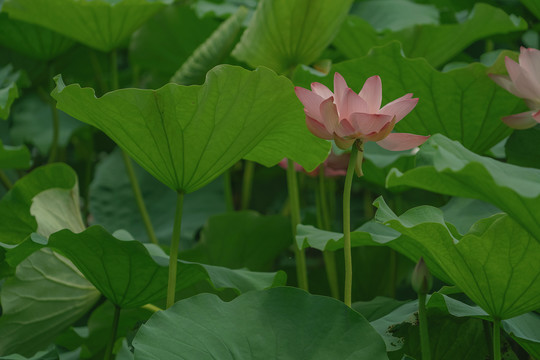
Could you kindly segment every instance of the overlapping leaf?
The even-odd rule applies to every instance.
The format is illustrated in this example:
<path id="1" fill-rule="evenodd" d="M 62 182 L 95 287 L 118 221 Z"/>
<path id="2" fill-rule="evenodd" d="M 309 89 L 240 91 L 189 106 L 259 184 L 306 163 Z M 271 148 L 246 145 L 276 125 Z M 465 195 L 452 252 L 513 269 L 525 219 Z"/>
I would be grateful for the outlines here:
<path id="1" fill-rule="evenodd" d="M 233 55 L 240 60 L 246 62 L 253 67 L 262 65 L 270 68 L 279 73 L 284 73 L 293 70 L 298 64 L 310 64 L 318 59 L 323 50 L 329 45 L 339 29 L 351 5 L 352 0 L 261 0 L 248 28 L 244 33 L 239 44 L 233 51 Z"/>
<path id="2" fill-rule="evenodd" d="M 421 25 L 390 33 L 379 36 L 367 21 L 355 16 L 348 17 L 336 38 L 334 43 L 339 50 L 351 59 L 365 56 L 372 47 L 386 44 L 397 39 L 402 44 L 404 53 L 410 58 L 423 57 L 434 67 L 438 67 L 446 63 L 463 50 L 476 41 L 497 34 L 503 34 L 527 29 L 527 25 L 524 20 L 513 15 L 508 15 L 501 10 L 486 4 L 477 3 L 466 20 L 460 23 L 440 25 Z"/>
<path id="3" fill-rule="evenodd" d="M 4 120 L 7 119 L 10 113 L 10 108 L 15 99 L 19 97 L 19 93 L 17 85 L 17 81 L 20 76 L 20 71 L 14 73 L 12 65 L 8 65 L 0 68 L 0 119 Z"/>
<path id="4" fill-rule="evenodd" d="M 146 245 L 134 240 L 121 240 L 108 233 L 105 229 L 99 226 L 93 226 L 78 234 L 68 230 L 62 230 L 51 235 L 48 240 L 34 237 L 8 253 L 8 262 L 14 264 L 29 253 L 45 246 L 49 247 L 60 252 L 70 259 L 91 283 L 114 304 L 123 308 L 138 307 L 165 297 L 168 283 L 168 256 L 156 245 Z M 284 272 L 270 273 L 259 273 L 179 261 L 178 268 L 176 290 L 180 291 L 190 287 L 201 281 L 207 281 L 217 290 L 229 288 L 241 293 L 252 290 L 259 290 L 274 286 L 285 285 L 286 277 Z"/>
<path id="5" fill-rule="evenodd" d="M 173 0 L 112 0 L 90 1 L 64 0 L 4 0 L 3 11 L 8 13 L 10 17 L 30 23 L 39 25 L 76 40 L 91 47 L 104 51 L 109 51 L 117 47 L 134 31 L 166 4 L 170 4 Z"/>
<path id="6" fill-rule="evenodd" d="M 2 220 L 0 223 L 0 245 L 15 245 L 20 243 L 29 235 L 37 230 L 38 224 L 30 211 L 34 197 L 45 190 L 53 188 L 62 189 L 69 191 L 77 187 L 77 180 L 75 172 L 68 166 L 62 163 L 56 163 L 47 166 L 39 167 L 15 183 L 14 188 L 0 200 L 0 217 Z"/>
<path id="7" fill-rule="evenodd" d="M 60 77 L 53 93 L 58 102 L 58 107 L 78 119 L 101 129 L 125 150 L 145 169 L 172 189 L 189 193 L 207 184 L 243 157 L 271 166 L 276 164 L 285 157 L 289 157 L 311 170 L 326 158 L 329 146 L 326 141 L 316 138 L 305 127 L 302 109 L 295 96 L 290 81 L 264 68 L 250 71 L 237 67 L 222 65 L 209 72 L 204 85 L 187 87 L 174 84 L 169 84 L 157 90 L 124 89 L 108 93 L 97 99 L 92 89 L 71 85 L 65 86 Z"/>
<path id="8" fill-rule="evenodd" d="M 199 18 L 191 6 L 175 4 L 167 7 L 150 19 L 132 35 L 130 43 L 129 54 L 130 60 L 144 70 L 151 70 L 163 75 L 164 79 L 169 79 L 191 55 L 195 49 L 207 39 L 220 24 L 213 18 Z M 194 27 L 198 31 L 193 31 Z"/>
<path id="9" fill-rule="evenodd" d="M 33 254 L 17 266 L 15 276 L 3 283 L 1 297 L 3 312 L 0 322 L 0 356 L 16 352 L 28 356 L 45 347 L 53 341 L 55 337 L 87 312 L 99 298 L 99 292 L 88 282 L 68 259 L 46 248 Z M 10 244 L 15 244 L 34 231 L 45 237 L 60 229 L 68 228 L 74 231 L 82 231 L 84 227 L 80 218 L 76 174 L 66 164 L 54 164 L 39 168 L 17 182 L 14 187 L 0 202 L 0 214 L 7 222 L 2 221 L 2 242 Z"/>
<path id="10" fill-rule="evenodd" d="M 6 47 L 36 59 L 43 60 L 50 60 L 67 51 L 74 43 L 71 39 L 63 36 L 56 32 L 40 26 L 10 18 L 4 11 L 0 15 L 0 44 Z"/>
<path id="11" fill-rule="evenodd" d="M 352 358 L 378 360 L 387 359 L 384 343 L 380 337 L 363 317 L 337 300 L 327 297 L 311 295 L 301 290 L 293 288 L 282 287 L 263 291 L 256 291 L 245 294 L 230 302 L 224 302 L 214 295 L 204 294 L 181 301 L 166 311 L 156 313 L 138 332 L 133 342 L 135 350 L 135 359 L 175 359 L 194 358 L 203 360 L 208 359 L 254 359 L 265 358 L 322 360 L 331 358 L 348 359 Z"/>
<path id="12" fill-rule="evenodd" d="M 170 80 L 173 82 L 184 85 L 200 84 L 204 81 L 205 75 L 210 69 L 224 61 L 226 56 L 228 56 L 233 47 L 242 27 L 242 23 L 247 16 L 248 10 L 241 6 L 236 13 L 223 22 L 205 42 L 201 44 L 176 72 Z"/>
<path id="13" fill-rule="evenodd" d="M 456 141 L 452 141 L 441 135 L 435 135 L 430 138 L 417 155 L 421 166 L 407 172 L 391 171 L 387 179 L 388 187 L 405 185 L 425 189 L 431 191 L 451 195 L 479 199 L 493 204 L 510 215 L 517 222 L 526 229 L 540 242 L 540 170 L 520 167 L 508 164 L 489 158 L 480 156 L 469 151 Z"/>
<path id="14" fill-rule="evenodd" d="M 540 284 L 537 280 L 540 276 L 540 243 L 506 214 L 498 214 L 476 222 L 467 234 L 461 237 L 453 233 L 445 222 L 441 210 L 428 206 L 422 206 L 410 210 L 399 217 L 394 214 L 380 198 L 375 202 L 379 209 L 376 214 L 376 219 L 398 231 L 424 248 L 422 256 L 436 263 L 461 290 L 493 317 L 500 319 L 508 319 L 528 312 L 540 307 Z"/>

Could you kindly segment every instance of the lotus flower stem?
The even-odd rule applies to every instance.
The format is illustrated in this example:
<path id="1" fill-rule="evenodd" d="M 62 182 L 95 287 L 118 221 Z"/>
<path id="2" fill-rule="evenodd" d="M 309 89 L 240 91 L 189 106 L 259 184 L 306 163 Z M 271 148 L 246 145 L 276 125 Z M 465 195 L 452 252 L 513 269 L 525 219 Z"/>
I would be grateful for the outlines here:
<path id="1" fill-rule="evenodd" d="M 422 292 L 418 292 L 418 312 L 419 320 L 420 338 L 421 346 L 422 360 L 431 360 L 431 354 L 429 341 L 428 326 L 426 310 L 426 293 Z"/>
<path id="2" fill-rule="evenodd" d="M 296 228 L 300 221 L 300 210 L 298 184 L 296 176 L 296 172 L 294 168 L 294 162 L 288 158 L 287 175 L 287 182 L 288 186 L 291 221 L 293 240 L 293 245 L 295 256 L 298 286 L 305 291 L 309 290 L 307 273 L 305 255 L 304 249 L 299 249 L 295 242 L 296 234 Z"/>
<path id="3" fill-rule="evenodd" d="M 231 176 L 231 169 L 226 170 L 223 175 L 224 179 L 224 188 L 226 203 L 226 207 L 227 211 L 233 211 L 235 210 L 234 206 L 234 202 L 232 189 Z"/>
<path id="4" fill-rule="evenodd" d="M 242 186 L 242 191 L 241 210 L 248 210 L 251 198 L 251 197 L 255 164 L 254 162 L 246 160 L 244 163 L 244 170 Z"/>
<path id="5" fill-rule="evenodd" d="M 169 258 L 169 272 L 167 293 L 166 308 L 170 307 L 174 304 L 175 300 L 175 294 L 177 271 L 178 250 L 180 241 L 181 227 L 184 193 L 182 192 L 178 192 L 174 222 L 173 232 L 171 240 L 171 244 Z"/>
<path id="6" fill-rule="evenodd" d="M 319 168 L 318 181 L 318 190 L 316 193 L 317 205 L 318 227 L 327 231 L 331 230 L 330 219 L 327 197 L 325 185 L 326 181 L 324 169 L 324 165 L 322 163 Z M 339 290 L 337 270 L 336 266 L 335 253 L 332 251 L 323 251 L 323 255 L 326 273 L 332 297 L 339 299 Z"/>
<path id="7" fill-rule="evenodd" d="M 10 190 L 13 186 L 12 182 L 10 180 L 2 170 L 0 170 L 0 183 L 8 190 Z"/>
<path id="8" fill-rule="evenodd" d="M 110 340 L 105 353 L 105 358 L 103 359 L 108 360 L 113 359 L 113 354 L 114 346 L 116 339 L 117 332 L 119 321 L 121 309 L 120 307 L 115 305 L 114 308 L 114 314 L 111 333 L 112 332 Z"/>
<path id="9" fill-rule="evenodd" d="M 142 195 L 139 184 L 134 172 L 131 160 L 126 152 L 122 148 L 122 154 L 127 174 L 129 178 L 138 208 L 144 223 L 147 234 L 150 241 L 155 244 L 159 244 L 147 210 Z M 117 50 L 113 50 L 111 53 L 111 90 L 116 90 L 118 87 L 117 55 Z"/>
<path id="10" fill-rule="evenodd" d="M 359 150 L 357 144 L 353 143 L 352 149 L 346 176 L 345 181 L 343 197 L 343 222 L 344 244 L 345 277 L 344 296 L 344 303 L 350 307 L 352 302 L 351 298 L 352 296 L 352 264 L 351 245 L 350 222 L 350 202 L 352 182 Z"/>
<path id="11" fill-rule="evenodd" d="M 57 152 L 58 148 L 59 128 L 60 127 L 59 122 L 59 117 L 58 110 L 56 106 L 56 101 L 52 101 L 50 105 L 52 115 L 53 133 L 48 161 L 48 163 L 53 163 L 56 159 Z"/>
<path id="12" fill-rule="evenodd" d="M 496 360 L 501 360 L 500 339 L 500 319 L 494 319 L 493 324 L 493 336 L 492 340 L 493 348 L 493 359 Z"/>
<path id="13" fill-rule="evenodd" d="M 122 155 L 124 162 L 127 174 L 130 180 L 137 205 L 139 210 L 149 238 L 152 243 L 159 244 L 157 239 L 148 213 L 143 199 L 139 184 L 135 175 L 131 159 L 129 157 L 126 152 L 122 149 Z"/>

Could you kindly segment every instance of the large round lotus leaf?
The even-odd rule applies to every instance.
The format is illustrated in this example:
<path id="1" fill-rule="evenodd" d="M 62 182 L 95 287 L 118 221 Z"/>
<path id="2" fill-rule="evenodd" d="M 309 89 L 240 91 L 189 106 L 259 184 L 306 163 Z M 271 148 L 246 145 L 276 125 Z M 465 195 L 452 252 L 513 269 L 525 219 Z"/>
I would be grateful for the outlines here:
<path id="1" fill-rule="evenodd" d="M 345 18 L 352 2 L 351 0 L 264 0 L 260 1 L 248 27 L 237 46 L 233 51 L 234 56 L 254 67 L 264 65 L 280 73 L 284 73 L 293 69 L 300 64 L 310 64 L 318 59 L 322 52 L 329 44 L 336 34 Z"/>
<path id="2" fill-rule="evenodd" d="M 340 359 L 360 359 L 371 360 L 388 359 L 384 342 L 364 317 L 340 302 L 332 298 L 309 294 L 296 288 L 280 287 L 263 291 L 253 291 L 240 296 L 231 302 L 224 302 L 214 295 L 203 294 L 178 302 L 166 311 L 161 311 L 153 315 L 147 323 L 141 327 L 133 342 L 135 359 L 181 359 L 196 360 L 217 359 L 224 360 L 289 359 L 293 360 L 304 359 L 317 360 Z"/>
<path id="3" fill-rule="evenodd" d="M 102 130 L 120 146 L 147 171 L 172 189 L 189 193 L 203 187 L 241 159 L 245 157 L 268 166 L 276 165 L 283 157 L 289 157 L 311 171 L 326 158 L 330 146 L 328 142 L 317 138 L 307 130 L 301 105 L 294 94 L 292 82 L 265 68 L 249 71 L 235 66 L 221 65 L 208 72 L 205 84 L 201 86 L 183 86 L 170 83 L 157 90 L 123 89 L 108 93 L 97 99 L 92 89 L 73 85 L 65 86 L 61 78 L 56 78 L 57 86 L 51 95 L 58 101 L 58 108 L 78 119 Z"/>
<path id="4" fill-rule="evenodd" d="M 423 146 L 417 155 L 418 167 L 403 173 L 395 169 L 390 172 L 387 178 L 387 187 L 406 185 L 448 195 L 479 199 L 493 204 L 510 215 L 517 222 L 532 234 L 540 244 L 540 170 L 521 167 L 501 162 L 488 157 L 483 157 L 469 151 L 456 141 L 452 141 L 439 134 L 431 137 Z"/>
<path id="5" fill-rule="evenodd" d="M 122 240 L 110 234 L 101 226 L 93 226 L 78 234 L 68 230 L 61 230 L 51 235 L 48 240 L 35 236 L 9 252 L 7 260 L 10 264 L 15 264 L 33 252 L 45 246 L 60 252 L 71 260 L 80 271 L 97 289 L 115 305 L 124 308 L 138 307 L 165 297 L 168 281 L 168 269 L 169 257 L 156 245 L 145 245 L 135 240 Z M 254 290 L 259 290 L 274 286 L 280 286 L 286 284 L 286 275 L 281 271 L 274 273 L 252 272 L 243 269 L 235 270 L 216 266 L 180 261 L 177 268 L 176 290 L 184 290 L 202 281 L 207 281 L 215 290 L 232 289 L 237 293 Z"/>
<path id="6" fill-rule="evenodd" d="M 540 308 L 540 261 L 540 243 L 508 215 L 499 214 L 477 221 L 463 237 L 452 230 L 445 221 L 440 210 L 430 206 L 422 206 L 411 209 L 399 217 L 380 198 L 374 202 L 379 209 L 375 219 L 400 232 L 423 248 L 424 255 L 444 270 L 453 283 L 488 313 L 495 318 L 508 319 Z"/>
<path id="7" fill-rule="evenodd" d="M 39 25 L 76 40 L 84 44 L 102 51 L 109 51 L 120 45 L 126 38 L 149 18 L 167 4 L 171 4 L 172 0 L 100 0 L 90 1 L 68 0 L 4 0 L 2 11 L 9 13 L 12 18 Z"/>

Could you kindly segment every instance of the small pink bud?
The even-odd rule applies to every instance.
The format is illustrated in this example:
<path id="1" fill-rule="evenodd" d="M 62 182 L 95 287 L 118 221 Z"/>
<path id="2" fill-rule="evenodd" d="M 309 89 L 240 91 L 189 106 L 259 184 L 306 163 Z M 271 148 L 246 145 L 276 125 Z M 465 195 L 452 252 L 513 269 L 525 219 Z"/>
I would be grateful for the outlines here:
<path id="1" fill-rule="evenodd" d="M 422 257 L 421 257 L 415 267 L 413 272 L 411 281 L 413 289 L 418 293 L 427 294 L 431 289 L 433 280 L 427 266 Z"/>

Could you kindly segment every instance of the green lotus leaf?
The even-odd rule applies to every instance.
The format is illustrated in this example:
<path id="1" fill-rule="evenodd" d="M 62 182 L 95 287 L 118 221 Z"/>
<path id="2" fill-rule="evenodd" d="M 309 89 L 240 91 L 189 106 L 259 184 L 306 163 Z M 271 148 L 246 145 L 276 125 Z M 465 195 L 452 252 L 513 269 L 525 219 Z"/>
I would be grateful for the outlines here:
<path id="1" fill-rule="evenodd" d="M 93 90 L 75 85 L 64 86 L 61 78 L 57 78 L 57 86 L 51 95 L 58 101 L 58 108 L 78 119 L 102 130 L 118 144 L 148 172 L 174 190 L 190 193 L 206 185 L 243 157 L 272 167 L 285 157 L 289 157 L 311 171 L 326 158 L 330 144 L 326 141 L 317 138 L 306 129 L 301 105 L 294 94 L 291 82 L 264 68 L 250 71 L 234 66 L 220 65 L 209 72 L 203 86 L 186 86 L 168 84 L 157 90 L 124 89 L 108 93 L 97 99 Z"/>
<path id="2" fill-rule="evenodd" d="M 164 83 L 174 74 L 191 55 L 214 31 L 219 26 L 219 22 L 209 17 L 204 18 L 198 17 L 194 10 L 187 4 L 182 5 L 178 3 L 167 7 L 150 19 L 133 34 L 130 41 L 129 54 L 130 61 L 138 66 L 143 70 L 151 70 L 153 74 L 159 74 Z M 193 31 L 196 27 L 197 31 Z"/>
<path id="3" fill-rule="evenodd" d="M 0 69 L 0 119 L 5 120 L 9 117 L 10 111 L 11 106 L 15 100 L 15 99 L 19 97 L 19 93 L 17 83 L 21 75 L 20 71 L 13 72 L 13 65 L 6 65 Z"/>
<path id="4" fill-rule="evenodd" d="M 17 267 L 15 276 L 3 283 L 0 297 L 3 312 L 0 318 L 0 356 L 16 353 L 27 356 L 33 355 L 36 351 L 41 350 L 54 341 L 56 337 L 90 310 L 99 299 L 100 294 L 80 273 L 71 262 L 62 256 L 46 248 L 31 255 Z"/>
<path id="5" fill-rule="evenodd" d="M 504 163 L 487 157 L 482 157 L 467 150 L 458 141 L 452 141 L 441 135 L 433 135 L 423 146 L 417 156 L 419 166 L 404 173 L 395 170 L 390 172 L 387 179 L 387 187 L 406 185 L 444 194 L 477 199 L 491 203 L 506 213 L 527 230 L 540 242 L 540 170 L 521 167 Z"/>
<path id="6" fill-rule="evenodd" d="M 38 230 L 38 223 L 31 212 L 31 207 L 35 196 L 46 190 L 54 188 L 77 193 L 77 178 L 74 170 L 65 164 L 61 163 L 56 163 L 37 168 L 27 175 L 15 183 L 13 188 L 0 200 L 0 217 L 2 220 L 0 223 L 0 246 L 10 246 L 18 244 L 22 242 L 32 233 Z M 45 214 L 48 207 L 45 207 Z"/>
<path id="7" fill-rule="evenodd" d="M 107 0 L 89 1 L 67 0 L 4 0 L 2 11 L 6 12 L 11 18 L 42 26 L 48 29 L 74 39 L 93 48 L 104 51 L 109 51 L 115 49 L 132 33 L 148 19 L 167 4 L 171 4 L 173 0 Z"/>
<path id="8" fill-rule="evenodd" d="M 377 360 L 388 359 L 383 341 L 363 317 L 340 302 L 332 298 L 308 294 L 300 289 L 285 287 L 280 287 L 263 291 L 255 291 L 244 294 L 229 302 L 224 302 L 215 295 L 203 294 L 178 302 L 166 311 L 156 313 L 139 330 L 133 342 L 135 359 L 223 359 L 265 359 L 269 358 L 284 359 L 364 359 Z"/>
<path id="9" fill-rule="evenodd" d="M 540 308 L 540 284 L 537 280 L 540 275 L 540 243 L 508 215 L 499 214 L 477 221 L 463 238 L 448 227 L 440 210 L 430 206 L 422 206 L 409 210 L 399 217 L 393 213 L 380 197 L 374 204 L 379 208 L 376 214 L 376 220 L 398 231 L 418 244 L 419 247 L 423 247 L 423 256 L 437 264 L 457 286 L 477 304 L 494 318 L 507 319 Z"/>
<path id="10" fill-rule="evenodd" d="M 491 344 L 486 340 L 484 327 L 481 320 L 490 320 L 489 315 L 479 307 L 469 305 L 440 293 L 428 294 L 426 305 L 428 316 L 432 354 L 434 358 L 449 359 L 460 358 L 473 360 L 486 357 Z M 411 301 L 393 309 L 388 313 L 389 305 L 398 304 L 392 299 L 375 303 L 380 307 L 369 306 L 367 310 L 373 312 L 385 314 L 370 322 L 372 325 L 386 341 L 389 351 L 405 352 L 420 356 L 417 316 L 418 301 Z M 521 344 L 526 341 L 532 344 L 540 344 L 540 338 L 538 333 L 540 317 L 532 312 L 514 318 L 500 321 L 502 328 L 517 341 Z M 363 316 L 366 310 L 360 305 L 359 311 Z M 512 354 L 512 350 L 503 348 L 503 352 Z M 459 332 L 460 337 L 451 336 Z M 354 303 L 353 308 L 357 309 Z"/>
<path id="11" fill-rule="evenodd" d="M 15 146 L 3 145 L 0 139 L 0 169 L 28 169 L 31 165 L 31 155 L 27 147 L 22 145 L 20 146 Z"/>
<path id="12" fill-rule="evenodd" d="M 262 66 L 268 67 L 279 73 L 291 72 L 298 64 L 310 64 L 318 59 L 322 52 L 330 43 L 338 31 L 347 14 L 352 2 L 351 0 L 261 0 L 248 26 L 239 43 L 233 51 L 233 56 L 247 63 L 253 67 Z"/>
<path id="13" fill-rule="evenodd" d="M 452 139 L 460 141 L 466 148 L 478 153 L 485 153 L 511 133 L 511 129 L 500 121 L 501 117 L 525 110 L 523 101 L 500 87 L 487 76 L 487 69 L 484 65 L 476 63 L 444 73 L 439 72 L 429 65 L 425 59 L 408 59 L 403 57 L 399 44 L 394 42 L 382 47 L 375 48 L 365 57 L 340 63 L 334 65 L 330 74 L 323 78 L 314 76 L 310 79 L 303 75 L 301 87 L 312 81 L 322 82 L 332 88 L 333 76 L 334 71 L 342 74 L 353 91 L 360 91 L 367 78 L 373 75 L 379 75 L 382 81 L 383 95 L 383 105 L 410 92 L 419 99 L 417 107 L 396 125 L 396 131 L 424 135 L 442 134 Z"/>
<path id="14" fill-rule="evenodd" d="M 432 24 L 419 25 L 394 32 L 387 32 L 380 37 L 367 21 L 355 16 L 349 16 L 334 41 L 337 48 L 351 60 L 366 55 L 372 47 L 386 44 L 394 40 L 398 41 L 402 44 L 405 55 L 410 58 L 423 57 L 434 67 L 438 68 L 446 63 L 476 41 L 493 35 L 521 31 L 527 29 L 526 21 L 514 15 L 508 15 L 502 10 L 487 4 L 477 3 L 465 21 L 453 24 L 436 25 Z"/>
<path id="15" fill-rule="evenodd" d="M 356 2 L 353 6 L 350 13 L 366 20 L 378 31 L 382 31 L 388 29 L 392 31 L 400 31 L 413 26 L 430 24 L 435 25 L 439 25 L 439 11 L 434 5 L 428 4 L 418 4 L 409 0 L 367 0 L 369 1 Z"/>
<path id="16" fill-rule="evenodd" d="M 7 261 L 13 265 L 30 253 L 46 246 L 61 253 L 71 260 L 90 282 L 115 305 L 124 308 L 138 307 L 166 297 L 169 258 L 160 248 L 152 244 L 144 245 L 136 240 L 122 240 L 112 235 L 100 226 L 93 226 L 78 234 L 68 230 L 62 230 L 54 233 L 47 239 L 35 237 L 8 252 Z M 254 290 L 259 290 L 274 286 L 285 285 L 286 277 L 284 272 L 270 273 L 260 273 L 243 270 L 231 270 L 226 268 L 194 263 L 179 261 L 176 287 L 177 291 L 184 290 L 202 281 L 207 281 L 217 290 L 232 289 L 238 293 Z"/>
<path id="17" fill-rule="evenodd" d="M 263 216 L 253 211 L 243 211 L 241 212 L 231 212 L 214 216 L 208 219 L 200 234 L 200 242 L 193 248 L 180 254 L 180 258 L 234 269 L 245 268 L 255 271 L 267 271 L 271 268 L 278 255 L 289 247 L 292 241 L 290 219 L 281 215 Z"/>
<path id="18" fill-rule="evenodd" d="M 0 15 L 0 44 L 15 51 L 28 56 L 32 58 L 44 61 L 52 60 L 72 47 L 74 43 L 72 40 L 46 28 L 23 21 L 21 21 L 11 18 L 3 11 Z"/>
<path id="19" fill-rule="evenodd" d="M 56 337 L 91 309 L 101 296 L 68 259 L 48 249 L 43 249 L 32 254 L 16 267 L 15 275 L 7 280 L 2 287 L 1 298 L 3 313 L 0 319 L 0 355 L 17 353 L 28 356 L 52 343 Z M 2 228 L 9 225 L 10 229 L 0 231 L 4 242 L 15 244 L 35 230 L 33 237 L 44 238 L 57 231 L 65 228 L 78 232 L 84 229 L 79 210 L 77 179 L 73 170 L 66 165 L 58 163 L 38 168 L 17 182 L 14 187 L 0 202 L 0 216 L 8 221 L 2 221 Z M 11 249 L 6 256 L 6 262 L 11 255 Z"/>
<path id="20" fill-rule="evenodd" d="M 203 83 L 206 73 L 215 66 L 223 62 L 229 54 L 236 42 L 242 28 L 242 23 L 248 14 L 248 10 L 244 7 L 240 7 L 236 13 L 230 17 L 219 26 L 205 42 L 201 44 L 176 72 L 171 79 L 171 82 L 186 85 L 198 84 Z"/>

